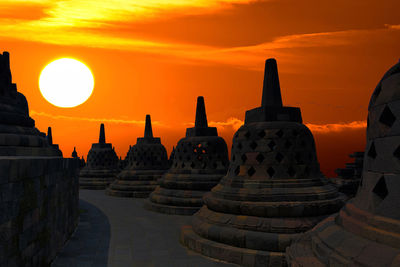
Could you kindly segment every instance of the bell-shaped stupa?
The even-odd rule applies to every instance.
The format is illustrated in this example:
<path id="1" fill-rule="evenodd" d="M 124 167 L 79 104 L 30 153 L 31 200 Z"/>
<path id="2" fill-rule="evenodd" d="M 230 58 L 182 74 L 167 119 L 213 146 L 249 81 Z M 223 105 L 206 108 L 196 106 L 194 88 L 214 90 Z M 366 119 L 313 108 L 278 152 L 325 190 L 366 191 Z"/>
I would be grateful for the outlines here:
<path id="1" fill-rule="evenodd" d="M 7 51 L 0 55 L 0 156 L 62 156 L 62 154 L 58 147 L 49 143 L 46 134 L 39 131 L 35 126 L 35 122 L 29 115 L 28 103 L 24 95 L 17 91 L 16 83 L 12 83 L 12 79 L 10 67 L 9 54 Z"/>
<path id="2" fill-rule="evenodd" d="M 228 153 L 227 146 L 223 138 L 219 137 L 215 127 L 208 127 L 204 101 L 204 97 L 198 97 L 196 113 L 195 126 L 186 130 L 186 137 L 181 139 L 176 146 L 174 158 L 171 168 L 159 181 L 160 184 L 150 196 L 148 201 L 144 207 L 154 211 L 170 214 L 191 215 L 200 209 L 203 203 L 202 196 L 218 183 L 222 176 L 226 174 L 228 163 Z"/>
<path id="3" fill-rule="evenodd" d="M 373 93 L 369 105 L 367 123 L 367 139 L 361 184 L 355 197 L 346 203 L 339 213 L 326 219 L 293 243 L 287 250 L 287 256 L 289 263 L 293 266 L 400 266 L 400 61 L 385 74 Z"/>
<path id="4" fill-rule="evenodd" d="M 101 124 L 100 130 L 99 141 L 98 143 L 93 143 L 91 148 L 87 156 L 87 161 L 86 165 L 80 172 L 79 184 L 81 189 L 105 189 L 110 183 L 114 181 L 119 171 L 118 164 L 119 160 L 113 148 L 111 143 L 106 143 L 105 137 L 105 133 L 104 124 Z"/>
<path id="5" fill-rule="evenodd" d="M 302 123 L 300 108 L 282 106 L 282 102 L 277 67 L 275 59 L 267 59 L 265 67 L 264 85 L 261 107 L 246 111 L 245 124 L 234 134 L 231 159 L 228 172 L 210 192 L 204 196 L 204 206 L 193 217 L 192 226 L 182 227 L 181 242 L 191 249 L 210 257 L 246 266 L 285 266 L 285 248 L 301 233 L 311 228 L 328 215 L 338 211 L 342 206 L 345 197 L 323 177 L 319 168 L 313 136 L 309 129 Z"/>
<path id="6" fill-rule="evenodd" d="M 128 153 L 128 164 L 126 168 L 119 173 L 116 180 L 112 183 L 110 185 L 106 192 L 110 195 L 124 197 L 147 197 L 156 187 L 158 185 L 157 180 L 168 170 L 169 166 L 167 153 L 165 147 L 161 144 L 161 140 L 157 137 L 153 137 L 150 115 L 146 115 L 146 120 L 144 136 L 143 138 L 137 138 L 137 143 L 131 147 Z"/>

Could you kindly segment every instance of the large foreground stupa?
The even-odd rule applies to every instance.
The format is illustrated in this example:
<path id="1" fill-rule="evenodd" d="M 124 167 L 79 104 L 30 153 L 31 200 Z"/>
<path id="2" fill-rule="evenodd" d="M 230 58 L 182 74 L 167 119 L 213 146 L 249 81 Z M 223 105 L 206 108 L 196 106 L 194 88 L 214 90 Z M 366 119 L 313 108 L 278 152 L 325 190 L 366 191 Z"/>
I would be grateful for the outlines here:
<path id="1" fill-rule="evenodd" d="M 206 256 L 246 266 L 285 266 L 285 250 L 298 235 L 310 229 L 328 215 L 338 211 L 342 207 L 345 197 L 336 190 L 320 172 L 313 136 L 309 129 L 303 124 L 299 107 L 283 107 L 276 63 L 275 59 L 267 59 L 265 66 L 264 86 L 261 107 L 247 111 L 244 124 L 233 136 L 232 154 L 228 172 L 210 192 L 204 196 L 204 206 L 193 217 L 192 226 L 182 227 L 181 242 L 189 248 Z"/>
<path id="2" fill-rule="evenodd" d="M 203 202 L 202 198 L 205 193 L 215 186 L 226 172 L 228 164 L 228 153 L 227 146 L 223 138 L 219 137 L 215 127 L 208 127 L 204 101 L 204 97 L 198 97 L 196 113 L 195 126 L 186 130 L 186 137 L 181 139 L 176 146 L 172 166 L 168 172 L 159 180 L 160 184 L 150 196 L 148 201 L 144 207 L 154 211 L 170 214 L 192 215 L 202 206 Z"/>
<path id="3" fill-rule="evenodd" d="M 137 143 L 131 147 L 128 153 L 128 166 L 118 174 L 117 178 L 107 189 L 106 193 L 113 196 L 128 197 L 147 197 L 156 187 L 158 185 L 157 180 L 166 172 L 169 167 L 168 157 L 165 147 L 161 144 L 161 140 L 157 137 L 153 137 L 150 115 L 146 115 L 146 120 L 144 136 L 143 138 L 137 138 Z"/>
<path id="4" fill-rule="evenodd" d="M 110 183 L 114 181 L 119 171 L 118 164 L 119 160 L 111 143 L 106 143 L 104 123 L 100 125 L 99 143 L 93 143 L 91 148 L 87 156 L 87 164 L 80 172 L 79 184 L 81 189 L 105 189 Z"/>
<path id="5" fill-rule="evenodd" d="M 311 231 L 307 233 L 287 249 L 287 257 L 290 264 L 296 266 L 372 266 L 380 267 L 387 266 L 400 266 L 400 119 L 400 61 L 385 74 L 373 93 L 369 105 L 367 123 L 367 139 L 361 185 L 355 198 L 351 199 L 339 213 L 328 218 L 319 224 Z"/>

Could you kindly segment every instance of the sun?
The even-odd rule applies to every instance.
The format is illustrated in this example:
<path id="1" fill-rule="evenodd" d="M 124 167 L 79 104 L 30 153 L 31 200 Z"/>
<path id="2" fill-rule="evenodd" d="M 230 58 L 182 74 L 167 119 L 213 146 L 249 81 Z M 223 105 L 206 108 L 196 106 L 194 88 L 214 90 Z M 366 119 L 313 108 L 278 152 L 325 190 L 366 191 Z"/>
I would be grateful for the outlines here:
<path id="1" fill-rule="evenodd" d="M 50 103 L 58 107 L 67 108 L 75 107 L 85 102 L 92 94 L 94 87 L 94 78 L 90 69 L 83 63 L 75 59 L 69 58 L 62 58 L 53 61 L 46 66 L 42 71 L 39 78 L 39 85 L 40 91 L 44 98 Z"/>

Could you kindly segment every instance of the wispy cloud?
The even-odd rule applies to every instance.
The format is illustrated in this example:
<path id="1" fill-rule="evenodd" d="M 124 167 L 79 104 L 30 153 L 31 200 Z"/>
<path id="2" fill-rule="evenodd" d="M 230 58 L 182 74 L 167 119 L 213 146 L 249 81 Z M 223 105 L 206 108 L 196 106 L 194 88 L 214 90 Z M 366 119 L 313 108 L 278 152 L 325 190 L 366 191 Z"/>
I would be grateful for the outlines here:
<path id="1" fill-rule="evenodd" d="M 268 42 L 248 46 L 226 47 L 218 47 L 147 39 L 135 36 L 134 31 L 129 35 L 119 35 L 118 30 L 122 22 L 128 22 L 163 19 L 182 13 L 186 15 L 214 12 L 232 7 L 235 4 L 243 4 L 255 2 L 256 0 L 184 0 L 180 1 L 170 0 L 110 0 L 106 1 L 90 0 L 71 0 L 67 1 L 61 0 L 29 0 L 25 1 L 17 0 L 0 0 L 0 7 L 16 7 L 26 5 L 30 8 L 37 6 L 42 8 L 41 17 L 28 20 L 0 15 L 0 38 L 11 38 L 62 45 L 93 47 L 150 53 L 172 57 L 198 64 L 205 63 L 218 63 L 254 69 L 260 67 L 259 62 L 263 62 L 267 55 L 273 55 L 281 61 L 294 60 L 302 61 L 302 56 L 292 52 L 292 48 L 304 48 L 342 46 L 358 44 L 372 40 L 378 40 L 382 34 L 386 33 L 390 34 L 399 33 L 400 25 L 385 25 L 382 29 L 347 30 L 343 31 L 310 33 L 282 36 Z"/>
<path id="2" fill-rule="evenodd" d="M 366 121 L 352 121 L 354 122 L 342 123 L 318 124 L 304 123 L 313 133 L 318 133 L 323 134 L 328 133 L 362 129 L 366 128 Z M 230 127 L 235 131 L 239 129 L 244 123 L 244 121 L 237 118 L 232 117 L 224 121 L 218 121 L 220 122 L 213 121 L 209 122 L 209 126 L 216 127 L 224 129 Z M 194 123 L 186 123 L 184 124 L 193 127 Z"/>
<path id="3" fill-rule="evenodd" d="M 138 120 L 117 119 L 115 118 L 97 118 L 79 117 L 60 115 L 49 114 L 44 112 L 39 112 L 32 110 L 31 109 L 30 114 L 30 115 L 35 116 L 48 117 L 46 118 L 57 119 L 68 120 L 77 121 L 98 122 L 116 123 L 119 124 L 127 124 L 144 125 L 146 121 Z M 152 124 L 167 127 L 158 121 L 152 121 Z"/>

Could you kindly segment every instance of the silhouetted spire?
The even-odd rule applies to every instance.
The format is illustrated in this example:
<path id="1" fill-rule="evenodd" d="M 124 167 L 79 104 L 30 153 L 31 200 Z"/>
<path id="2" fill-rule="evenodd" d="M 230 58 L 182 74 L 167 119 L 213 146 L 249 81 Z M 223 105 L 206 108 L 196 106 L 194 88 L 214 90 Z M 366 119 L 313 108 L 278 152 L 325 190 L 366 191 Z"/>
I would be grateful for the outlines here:
<path id="1" fill-rule="evenodd" d="M 53 144 L 52 135 L 52 131 L 51 127 L 48 127 L 47 138 L 49 144 L 51 145 Z"/>
<path id="2" fill-rule="evenodd" d="M 105 130 L 103 122 L 100 127 L 99 143 L 103 143 L 102 144 L 106 143 L 105 136 Z"/>
<path id="3" fill-rule="evenodd" d="M 146 117 L 145 127 L 144 138 L 153 138 L 153 134 L 152 130 L 151 119 L 150 115 L 147 114 Z"/>
<path id="4" fill-rule="evenodd" d="M 261 106 L 277 106 L 282 107 L 282 102 L 280 86 L 277 66 L 277 62 L 274 58 L 266 59 L 265 65 L 264 80 L 263 85 L 262 102 Z"/>
<path id="5" fill-rule="evenodd" d="M 78 156 L 76 151 L 76 147 L 74 147 L 74 149 L 72 153 L 72 157 L 75 158 L 79 157 Z"/>
<path id="6" fill-rule="evenodd" d="M 205 105 L 203 96 L 199 96 L 197 99 L 197 106 L 196 110 L 195 127 L 198 128 L 207 128 L 208 126 L 206 113 L 205 109 Z"/>

